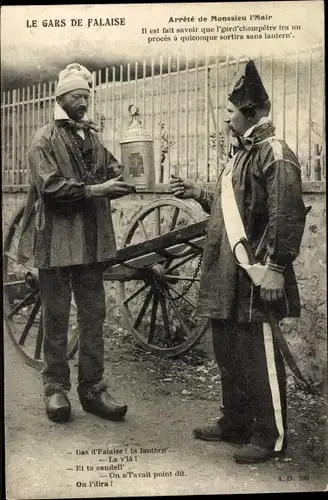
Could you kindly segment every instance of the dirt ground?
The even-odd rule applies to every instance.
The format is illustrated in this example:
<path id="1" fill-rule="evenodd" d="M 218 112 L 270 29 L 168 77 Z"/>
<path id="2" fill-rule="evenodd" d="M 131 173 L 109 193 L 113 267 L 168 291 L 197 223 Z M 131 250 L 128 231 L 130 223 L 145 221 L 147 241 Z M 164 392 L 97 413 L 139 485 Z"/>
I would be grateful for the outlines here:
<path id="1" fill-rule="evenodd" d="M 73 410 L 73 419 L 67 424 L 55 424 L 47 419 L 43 408 L 40 372 L 24 364 L 5 334 L 4 341 L 5 385 L 5 454 L 7 499 L 75 498 L 136 496 L 325 491 L 327 487 L 327 413 L 326 398 L 320 393 L 312 396 L 301 391 L 289 379 L 289 405 L 290 443 L 286 457 L 257 465 L 237 465 L 232 458 L 235 446 L 225 443 L 209 443 L 193 439 L 192 430 L 195 425 L 213 422 L 218 415 L 220 403 L 220 375 L 215 364 L 200 344 L 178 359 L 161 359 L 140 349 L 126 330 L 107 325 L 105 331 L 107 376 L 111 391 L 116 398 L 129 404 L 129 411 L 123 423 L 112 423 L 83 412 L 77 399 L 76 388 L 77 359 L 71 362 L 73 388 L 70 394 Z"/>

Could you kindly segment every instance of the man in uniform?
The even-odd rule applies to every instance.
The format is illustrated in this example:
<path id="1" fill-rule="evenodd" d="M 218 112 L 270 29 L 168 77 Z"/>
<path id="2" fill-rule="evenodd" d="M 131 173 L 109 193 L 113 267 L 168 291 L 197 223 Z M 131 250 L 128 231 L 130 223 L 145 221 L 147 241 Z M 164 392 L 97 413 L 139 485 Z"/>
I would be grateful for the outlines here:
<path id="1" fill-rule="evenodd" d="M 262 462 L 285 451 L 287 444 L 286 377 L 283 359 L 266 314 L 268 306 L 278 321 L 285 317 L 300 317 L 300 300 L 292 263 L 298 254 L 305 224 L 305 209 L 302 199 L 301 169 L 297 159 L 285 142 L 275 137 L 274 128 L 268 117 L 271 105 L 269 98 L 253 61 L 249 61 L 242 73 L 235 75 L 229 96 L 225 121 L 230 132 L 239 143 L 232 160 L 232 190 L 251 250 L 259 261 L 266 264 L 267 270 L 259 287 L 255 286 L 244 269 L 238 265 L 232 251 L 225 224 L 230 216 L 223 211 L 222 181 L 227 169 L 221 173 L 214 193 L 209 192 L 191 181 L 176 177 L 171 179 L 172 193 L 181 198 L 193 198 L 198 201 L 206 212 L 210 214 L 204 250 L 204 256 L 198 303 L 199 315 L 211 318 L 214 352 L 221 373 L 222 395 L 222 415 L 213 426 L 195 428 L 193 432 L 195 438 L 239 443 L 243 446 L 233 456 L 238 463 Z"/>
<path id="2" fill-rule="evenodd" d="M 106 419 L 121 420 L 126 414 L 127 406 L 116 401 L 108 392 L 103 378 L 104 361 L 103 326 L 106 312 L 103 279 L 103 271 L 115 256 L 116 250 L 115 234 L 111 217 L 110 201 L 133 192 L 134 188 L 121 180 L 120 167 L 116 159 L 101 143 L 96 133 L 96 125 L 86 119 L 90 95 L 91 73 L 79 64 L 73 63 L 60 72 L 56 92 L 56 101 L 54 120 L 39 129 L 34 136 L 28 152 L 28 158 L 31 180 L 27 204 L 23 219 L 18 255 L 22 262 L 32 255 L 35 267 L 39 269 L 39 283 L 41 296 L 44 340 L 44 365 L 42 374 L 43 380 L 46 412 L 49 418 L 56 422 L 67 422 L 71 413 L 71 406 L 67 393 L 71 387 L 69 366 L 66 354 L 69 316 L 72 288 L 77 308 L 80 338 L 79 343 L 78 392 L 83 409 Z"/>

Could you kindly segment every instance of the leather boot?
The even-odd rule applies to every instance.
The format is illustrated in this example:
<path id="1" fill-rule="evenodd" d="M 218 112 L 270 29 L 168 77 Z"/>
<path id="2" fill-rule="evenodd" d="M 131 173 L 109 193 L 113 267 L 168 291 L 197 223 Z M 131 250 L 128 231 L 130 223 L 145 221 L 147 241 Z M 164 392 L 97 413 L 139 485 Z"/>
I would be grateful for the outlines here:
<path id="1" fill-rule="evenodd" d="M 203 427 L 198 427 L 193 430 L 193 436 L 198 439 L 201 439 L 207 441 L 224 441 L 233 443 L 238 444 L 245 444 L 250 440 L 251 436 L 251 430 L 241 429 L 230 429 L 223 425 L 219 419 L 215 424 Z"/>
<path id="2" fill-rule="evenodd" d="M 242 447 L 234 453 L 233 457 L 237 463 L 249 464 L 254 463 L 260 463 L 268 460 L 275 457 L 280 457 L 284 455 L 284 451 L 277 452 L 271 449 L 265 448 L 251 442 L 246 445 Z"/>
<path id="3" fill-rule="evenodd" d="M 68 397 L 65 392 L 61 391 L 56 391 L 49 395 L 50 396 L 45 396 L 45 408 L 49 419 L 55 422 L 59 423 L 63 423 L 68 421 L 70 417 L 71 413 L 71 405 Z"/>
<path id="4" fill-rule="evenodd" d="M 117 402 L 109 393 L 105 391 L 101 391 L 93 394 L 80 394 L 80 400 L 83 410 L 105 419 L 110 420 L 117 421 L 123 419 L 127 411 L 127 406 Z"/>

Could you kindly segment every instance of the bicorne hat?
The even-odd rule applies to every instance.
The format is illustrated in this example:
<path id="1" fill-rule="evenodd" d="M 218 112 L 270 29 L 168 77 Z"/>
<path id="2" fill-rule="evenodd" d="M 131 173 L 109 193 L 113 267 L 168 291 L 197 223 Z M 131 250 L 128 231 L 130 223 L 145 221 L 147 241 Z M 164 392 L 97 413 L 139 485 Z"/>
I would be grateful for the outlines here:
<path id="1" fill-rule="evenodd" d="M 235 73 L 230 88 L 228 95 L 228 99 L 239 109 L 250 108 L 248 107 L 259 106 L 265 102 L 269 97 L 265 89 L 260 76 L 253 60 L 249 60 L 245 67 L 244 72 Z"/>

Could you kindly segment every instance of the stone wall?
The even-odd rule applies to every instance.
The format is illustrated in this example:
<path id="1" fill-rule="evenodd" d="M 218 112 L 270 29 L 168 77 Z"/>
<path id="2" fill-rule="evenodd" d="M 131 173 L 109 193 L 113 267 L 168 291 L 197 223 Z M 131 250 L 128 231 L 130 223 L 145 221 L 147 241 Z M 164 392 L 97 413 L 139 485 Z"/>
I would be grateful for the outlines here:
<path id="1" fill-rule="evenodd" d="M 292 345 L 301 368 L 314 380 L 318 382 L 326 378 L 327 366 L 327 339 L 326 335 L 327 329 L 326 246 L 326 220 L 325 197 L 324 193 L 317 193 L 311 192 L 305 194 L 304 199 L 306 205 L 311 205 L 312 209 L 308 215 L 300 254 L 296 261 L 294 266 L 298 282 L 301 299 L 302 311 L 300 320 L 289 320 L 284 322 L 284 329 L 287 339 Z"/>
<path id="2" fill-rule="evenodd" d="M 304 183 L 304 200 L 306 205 L 311 205 L 312 209 L 308 216 L 300 254 L 295 263 L 295 269 L 299 284 L 302 306 L 302 315 L 300 320 L 290 320 L 284 322 L 284 329 L 288 343 L 290 344 L 301 369 L 314 380 L 320 382 L 325 378 L 327 356 L 326 325 L 327 316 L 326 311 L 326 222 L 325 199 L 325 186 L 321 183 Z M 139 191 L 136 195 L 112 202 L 112 211 L 118 246 L 120 246 L 124 234 L 131 219 L 137 211 L 156 199 L 171 198 L 170 194 L 164 187 L 153 193 Z M 22 188 L 9 188 L 3 192 L 3 228 L 5 232 L 9 222 L 17 208 L 23 204 L 26 198 L 26 191 Z M 106 287 L 108 322 L 123 326 L 119 308 L 120 302 L 117 282 L 107 282 Z M 196 202 L 190 201 L 186 205 L 195 213 L 196 219 L 204 219 L 204 213 Z M 205 350 L 212 356 L 210 335 L 208 334 L 202 342 Z"/>

